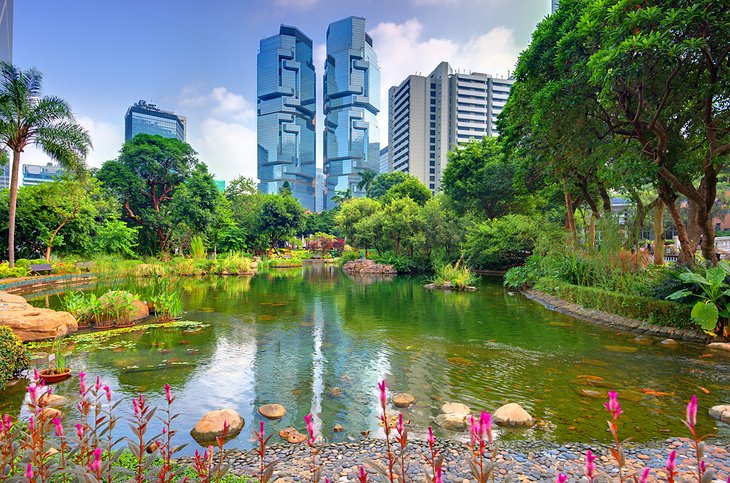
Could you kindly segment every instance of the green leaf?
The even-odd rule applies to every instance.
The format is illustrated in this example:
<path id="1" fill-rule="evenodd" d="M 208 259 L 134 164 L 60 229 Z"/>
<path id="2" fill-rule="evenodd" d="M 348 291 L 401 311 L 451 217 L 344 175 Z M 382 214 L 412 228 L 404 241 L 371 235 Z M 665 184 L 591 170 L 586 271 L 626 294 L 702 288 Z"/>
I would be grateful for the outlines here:
<path id="1" fill-rule="evenodd" d="M 696 273 L 688 272 L 686 273 L 679 274 L 679 278 L 686 283 L 696 284 L 702 286 L 706 286 L 711 284 L 706 278 Z"/>
<path id="2" fill-rule="evenodd" d="M 706 330 L 713 330 L 716 324 L 719 316 L 719 312 L 717 307 L 714 303 L 708 302 L 697 302 L 690 313 L 693 320 Z"/>
<path id="3" fill-rule="evenodd" d="M 687 289 L 682 289 L 680 290 L 675 292 L 667 296 L 666 299 L 671 300 L 676 300 L 681 299 L 690 295 L 693 295 L 691 291 Z"/>
<path id="4" fill-rule="evenodd" d="M 707 279 L 712 287 L 720 287 L 725 279 L 726 274 L 722 268 L 715 267 L 707 270 Z"/>

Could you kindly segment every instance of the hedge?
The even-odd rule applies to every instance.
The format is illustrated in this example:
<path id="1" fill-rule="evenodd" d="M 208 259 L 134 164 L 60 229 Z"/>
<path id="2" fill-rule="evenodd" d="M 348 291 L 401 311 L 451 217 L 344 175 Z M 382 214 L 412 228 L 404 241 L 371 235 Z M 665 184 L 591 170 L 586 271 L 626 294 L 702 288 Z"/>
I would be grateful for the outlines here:
<path id="1" fill-rule="evenodd" d="M 700 330 L 691 320 L 691 307 L 674 302 L 620 293 L 597 288 L 580 286 L 569 284 L 550 278 L 541 278 L 535 285 L 535 289 L 558 297 L 564 300 L 587 308 L 599 310 L 624 317 L 648 322 L 656 325 Z"/>

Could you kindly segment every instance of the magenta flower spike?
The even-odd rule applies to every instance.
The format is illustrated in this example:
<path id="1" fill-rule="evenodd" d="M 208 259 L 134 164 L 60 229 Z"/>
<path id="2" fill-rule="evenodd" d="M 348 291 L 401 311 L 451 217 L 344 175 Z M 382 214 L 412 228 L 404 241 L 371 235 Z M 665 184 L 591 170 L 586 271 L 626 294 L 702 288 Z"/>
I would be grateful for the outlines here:
<path id="1" fill-rule="evenodd" d="M 435 440 L 432 427 L 430 425 L 428 428 L 428 433 L 427 440 L 430 446 L 433 446 L 435 442 Z"/>
<path id="2" fill-rule="evenodd" d="M 310 443 L 310 445 L 315 443 L 315 436 L 314 429 L 312 421 L 313 421 L 313 417 L 311 413 L 305 416 L 305 418 L 306 426 L 309 437 Z"/>
<path id="3" fill-rule="evenodd" d="M 442 470 L 441 466 L 438 466 L 436 470 L 435 481 L 435 483 L 443 483 Z"/>
<path id="4" fill-rule="evenodd" d="M 27 392 L 28 392 L 32 403 L 35 404 L 37 403 L 38 395 L 38 387 L 35 383 L 31 383 L 27 388 Z"/>
<path id="5" fill-rule="evenodd" d="M 29 432 L 31 433 L 34 431 L 35 427 L 35 421 L 33 416 L 32 415 L 29 419 Z"/>
<path id="6" fill-rule="evenodd" d="M 378 385 L 380 392 L 380 402 L 382 407 L 385 407 L 387 403 L 387 390 L 386 381 L 384 380 L 380 382 L 379 381 Z"/>
<path id="7" fill-rule="evenodd" d="M 89 467 L 91 471 L 97 475 L 99 475 L 101 471 L 101 459 L 102 449 L 98 448 L 93 451 L 94 460 L 90 463 Z"/>
<path id="8" fill-rule="evenodd" d="M 612 416 L 616 421 L 622 412 L 621 406 L 617 398 L 618 394 L 614 391 L 609 391 L 608 396 L 609 394 L 609 401 L 604 404 L 607 410 Z"/>
<path id="9" fill-rule="evenodd" d="M 687 418 L 685 422 L 689 429 L 693 432 L 696 425 L 696 419 L 697 415 L 698 403 L 696 395 L 693 395 L 690 401 L 687 406 L 686 413 Z"/>
<path id="10" fill-rule="evenodd" d="M 104 384 L 103 389 L 105 392 L 107 401 L 110 402 L 111 402 L 112 398 L 112 393 L 110 387 L 107 385 L 105 385 Z"/>
<path id="11" fill-rule="evenodd" d="M 264 439 L 265 433 L 265 426 L 263 421 L 260 421 L 260 431 L 259 431 L 261 440 L 262 439 Z"/>
<path id="12" fill-rule="evenodd" d="M 52 419 L 52 423 L 54 424 L 55 428 L 55 432 L 57 436 L 62 437 L 64 434 L 63 429 L 60 418 L 57 417 Z"/>
<path id="13" fill-rule="evenodd" d="M 642 483 L 647 483 L 648 481 L 648 477 L 650 473 L 650 468 L 646 468 L 643 472 L 641 477 L 640 478 L 639 482 Z"/>
<path id="14" fill-rule="evenodd" d="M 482 411 L 480 416 L 479 427 L 480 434 L 483 439 L 486 435 L 488 441 L 490 445 L 493 444 L 493 437 L 491 423 L 491 414 L 486 412 L 487 411 Z"/>
<path id="15" fill-rule="evenodd" d="M 590 451 L 592 450 L 587 450 L 586 455 L 585 476 L 591 481 L 593 481 L 595 469 L 595 465 L 594 461 L 598 458 Z"/>
<path id="16" fill-rule="evenodd" d="M 134 413 L 137 417 L 140 413 L 140 410 L 138 402 L 136 398 L 132 400 L 133 404 L 133 407 Z"/>
<path id="17" fill-rule="evenodd" d="M 169 383 L 167 385 L 166 383 L 164 387 L 165 389 L 166 399 L 169 405 L 172 401 L 171 387 Z"/>
<path id="18" fill-rule="evenodd" d="M 86 393 L 87 389 L 85 381 L 85 378 L 86 374 L 82 371 L 80 372 L 79 373 L 79 382 L 80 388 L 79 393 L 82 395 Z"/>
<path id="19" fill-rule="evenodd" d="M 27 466 L 26 473 L 26 478 L 31 482 L 34 476 L 32 465 L 30 462 L 29 462 Z"/>
<path id="20" fill-rule="evenodd" d="M 402 435 L 404 431 L 404 428 L 403 417 L 402 413 L 399 413 L 398 420 L 396 428 L 399 435 Z"/>
<path id="21" fill-rule="evenodd" d="M 97 391 L 101 390 L 102 386 L 102 383 L 99 375 L 96 378 L 95 387 L 96 391 Z"/>
<path id="22" fill-rule="evenodd" d="M 75 426 L 76 428 L 76 432 L 79 439 L 81 439 L 83 438 L 84 430 L 83 426 L 79 423 L 78 422 Z"/>
<path id="23" fill-rule="evenodd" d="M 670 454 L 668 458 L 666 468 L 668 472 L 672 474 L 675 472 L 676 468 L 676 451 L 673 450 Z"/>
<path id="24" fill-rule="evenodd" d="M 556 477 L 555 483 L 566 483 L 567 481 L 567 475 L 565 475 L 561 473 L 560 472 L 557 478 Z"/>

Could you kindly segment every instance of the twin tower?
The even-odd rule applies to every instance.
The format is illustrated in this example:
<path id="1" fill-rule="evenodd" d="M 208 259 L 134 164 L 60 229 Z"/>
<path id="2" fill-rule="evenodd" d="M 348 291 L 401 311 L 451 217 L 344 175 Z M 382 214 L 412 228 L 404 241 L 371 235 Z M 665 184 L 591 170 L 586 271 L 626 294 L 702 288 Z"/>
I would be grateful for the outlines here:
<path id="1" fill-rule="evenodd" d="M 279 34 L 261 40 L 257 63 L 257 121 L 259 190 L 265 193 L 278 193 L 286 182 L 303 207 L 311 211 L 316 211 L 317 172 L 316 166 L 316 87 L 312 40 L 295 27 L 281 25 Z M 326 36 L 326 56 L 323 81 L 323 110 L 324 114 L 323 151 L 325 183 L 322 209 L 334 208 L 331 198 L 338 191 L 350 190 L 357 196 L 362 171 L 379 172 L 379 131 L 376 118 L 380 108 L 380 72 L 372 40 L 365 30 L 365 18 L 350 17 L 330 24 Z"/>

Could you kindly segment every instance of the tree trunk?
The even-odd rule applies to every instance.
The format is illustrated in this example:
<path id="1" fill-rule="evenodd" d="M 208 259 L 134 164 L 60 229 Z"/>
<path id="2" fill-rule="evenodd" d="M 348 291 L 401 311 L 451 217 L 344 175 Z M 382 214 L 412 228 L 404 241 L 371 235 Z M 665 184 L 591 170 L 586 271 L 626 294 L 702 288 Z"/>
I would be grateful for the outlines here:
<path id="1" fill-rule="evenodd" d="M 665 240 L 664 227 L 663 222 L 665 207 L 663 202 L 660 197 L 656 203 L 654 210 L 654 265 L 662 265 L 664 260 Z"/>
<path id="2" fill-rule="evenodd" d="M 590 235 L 590 247 L 593 248 L 596 246 L 596 220 L 598 217 L 595 212 L 596 211 L 592 211 L 591 214 L 589 227 Z"/>
<path id="3" fill-rule="evenodd" d="M 11 171 L 11 178 L 9 200 L 8 253 L 9 267 L 14 269 L 15 263 L 15 249 L 14 245 L 15 235 L 16 215 L 18 188 L 20 159 L 20 151 L 15 149 L 14 148 Z"/>
<path id="4" fill-rule="evenodd" d="M 676 205 L 676 196 L 672 200 L 663 199 L 676 226 L 680 243 L 680 249 L 679 262 L 680 264 L 692 266 L 694 263 L 694 255 L 696 248 L 696 243 L 693 244 L 690 240 L 689 234 L 681 217 L 679 210 Z"/>
<path id="5" fill-rule="evenodd" d="M 47 245 L 45 253 L 45 257 L 46 261 L 50 262 L 50 257 L 54 241 L 59 231 L 64 227 L 68 220 L 69 219 L 65 219 L 54 231 L 51 236 Z"/>
<path id="6" fill-rule="evenodd" d="M 570 194 L 565 187 L 566 183 L 564 181 L 564 194 L 566 209 L 566 229 L 570 232 L 573 243 L 577 242 L 577 231 L 575 223 L 574 208 L 571 195 Z"/>

